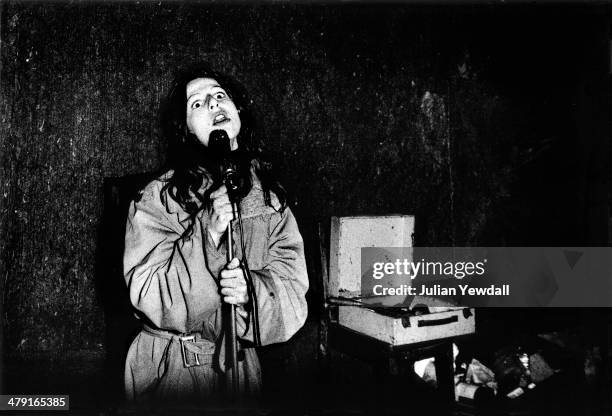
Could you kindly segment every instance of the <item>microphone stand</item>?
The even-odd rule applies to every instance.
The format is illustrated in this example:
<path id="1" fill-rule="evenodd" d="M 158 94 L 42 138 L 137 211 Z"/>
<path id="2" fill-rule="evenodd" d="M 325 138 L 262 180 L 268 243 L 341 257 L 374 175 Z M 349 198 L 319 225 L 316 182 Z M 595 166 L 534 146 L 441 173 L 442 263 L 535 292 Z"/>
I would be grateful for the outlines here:
<path id="1" fill-rule="evenodd" d="M 240 398 L 239 375 L 237 347 L 236 320 L 236 305 L 230 303 L 229 308 L 229 325 L 227 325 L 227 342 L 229 346 L 229 354 L 231 358 L 231 369 L 230 373 L 231 391 L 231 398 L 236 399 Z M 233 219 L 228 223 L 227 230 L 227 262 L 229 263 L 234 258 L 233 229 L 232 225 Z M 237 213 L 237 203 L 232 201 L 232 209 L 235 218 Z"/>
<path id="2" fill-rule="evenodd" d="M 209 138 L 209 145 L 213 154 L 217 154 L 221 160 L 220 168 L 223 183 L 226 187 L 229 199 L 232 207 L 233 217 L 238 218 L 238 199 L 236 192 L 239 188 L 239 183 L 235 163 L 232 159 L 231 154 L 232 152 L 230 140 L 226 131 L 219 129 L 211 132 Z M 230 395 L 232 399 L 239 399 L 240 395 L 236 324 L 236 305 L 231 304 L 224 308 L 229 311 L 223 317 L 223 323 L 226 328 L 226 372 L 228 368 L 227 363 L 228 355 L 231 362 L 230 380 L 226 380 L 226 388 L 231 391 Z M 234 249 L 232 223 L 231 219 L 227 226 L 226 234 L 227 236 L 227 263 L 231 262 L 234 257 Z M 225 322 L 226 316 L 229 322 Z"/>

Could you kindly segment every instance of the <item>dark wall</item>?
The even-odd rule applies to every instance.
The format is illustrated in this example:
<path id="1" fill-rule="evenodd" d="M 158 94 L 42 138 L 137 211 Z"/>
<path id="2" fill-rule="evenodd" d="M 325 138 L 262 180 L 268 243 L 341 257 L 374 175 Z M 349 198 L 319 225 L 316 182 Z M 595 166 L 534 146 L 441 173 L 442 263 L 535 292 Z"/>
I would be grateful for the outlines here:
<path id="1" fill-rule="evenodd" d="M 416 214 L 418 244 L 488 244 L 589 243 L 589 209 L 602 213 L 591 227 L 601 230 L 607 223 L 607 171 L 605 164 L 609 150 L 605 118 L 607 55 L 607 10 L 600 7 L 405 6 L 345 5 L 199 5 L 192 3 L 37 4 L 2 2 L 0 36 L 2 43 L 0 153 L 2 287 L 6 352 L 104 349 L 103 303 L 96 274 L 103 220 L 103 179 L 159 170 L 163 165 L 166 147 L 158 126 L 158 110 L 177 66 L 202 58 L 242 81 L 249 92 L 269 150 L 278 162 L 299 220 L 335 215 L 399 213 Z"/>

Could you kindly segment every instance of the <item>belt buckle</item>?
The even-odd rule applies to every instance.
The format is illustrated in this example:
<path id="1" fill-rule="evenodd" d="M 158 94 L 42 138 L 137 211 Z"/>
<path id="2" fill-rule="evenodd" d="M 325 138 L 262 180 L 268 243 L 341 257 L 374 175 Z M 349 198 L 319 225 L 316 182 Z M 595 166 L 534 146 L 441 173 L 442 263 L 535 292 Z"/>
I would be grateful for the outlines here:
<path id="1" fill-rule="evenodd" d="M 187 350 L 185 343 L 188 342 L 195 342 L 195 335 L 189 335 L 187 336 L 183 336 L 179 337 L 181 348 L 184 366 L 187 368 L 202 365 L 199 360 L 197 354 Z M 191 353 L 195 360 L 195 362 L 188 360 L 188 353 Z"/>

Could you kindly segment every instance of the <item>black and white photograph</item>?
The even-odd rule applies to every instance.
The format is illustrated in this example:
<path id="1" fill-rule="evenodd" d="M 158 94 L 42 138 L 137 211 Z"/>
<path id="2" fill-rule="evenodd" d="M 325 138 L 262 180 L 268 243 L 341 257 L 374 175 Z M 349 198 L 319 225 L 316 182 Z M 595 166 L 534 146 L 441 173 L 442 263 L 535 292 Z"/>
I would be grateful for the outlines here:
<path id="1" fill-rule="evenodd" d="M 446 0 L 172 1 L 2 0 L 0 14 L 0 415 L 293 415 L 297 416 L 424 415 L 473 416 L 612 415 L 612 4 L 605 1 Z"/>

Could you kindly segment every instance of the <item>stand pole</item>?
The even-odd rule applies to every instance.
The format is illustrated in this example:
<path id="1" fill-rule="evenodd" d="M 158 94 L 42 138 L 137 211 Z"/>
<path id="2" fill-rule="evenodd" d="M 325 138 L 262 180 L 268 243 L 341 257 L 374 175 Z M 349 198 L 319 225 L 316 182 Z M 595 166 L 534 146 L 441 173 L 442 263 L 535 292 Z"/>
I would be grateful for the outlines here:
<path id="1" fill-rule="evenodd" d="M 236 305 L 229 305 L 229 325 L 227 325 L 227 341 L 229 345 L 229 353 L 231 360 L 231 369 L 230 373 L 231 385 L 231 394 L 232 398 L 236 399 L 240 397 L 239 378 L 239 372 L 237 354 L 236 318 Z M 233 232 L 232 221 L 228 222 L 227 231 L 227 262 L 229 263 L 234 257 Z M 236 203 L 232 202 L 232 209 L 235 215 L 237 212 Z"/>

